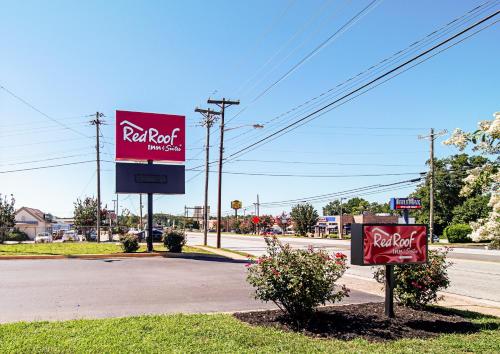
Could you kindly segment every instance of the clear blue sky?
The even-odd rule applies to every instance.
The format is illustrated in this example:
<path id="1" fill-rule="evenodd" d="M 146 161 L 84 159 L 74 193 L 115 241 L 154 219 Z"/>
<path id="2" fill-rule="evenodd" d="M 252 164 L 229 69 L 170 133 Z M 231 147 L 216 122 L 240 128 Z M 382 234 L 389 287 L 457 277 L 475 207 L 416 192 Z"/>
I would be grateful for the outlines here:
<path id="1" fill-rule="evenodd" d="M 241 99 L 241 106 L 228 108 L 228 120 L 243 107 L 245 111 L 227 124 L 232 127 L 265 122 L 344 81 L 467 12 L 485 1 L 382 1 L 358 21 L 261 98 L 251 103 L 258 94 L 367 5 L 369 1 L 318 0 L 272 1 L 52 1 L 3 1 L 0 16 L 1 49 L 0 64 L 0 84 L 48 115 L 89 136 L 95 135 L 85 116 L 98 111 L 104 112 L 108 125 L 104 127 L 103 160 L 114 161 L 114 113 L 116 109 L 181 114 L 187 117 L 188 160 L 187 168 L 202 164 L 204 128 L 194 126 L 201 118 L 192 111 L 197 106 L 205 107 L 208 96 Z M 226 164 L 225 171 L 335 175 L 409 173 L 424 171 L 429 144 L 416 138 L 432 127 L 474 129 L 479 119 L 491 119 L 491 113 L 499 110 L 499 29 L 496 25 L 312 122 L 241 157 L 245 159 L 340 163 L 353 165 L 317 165 L 239 161 Z M 90 160 L 94 158 L 94 141 L 67 130 L 0 90 L 0 171 Z M 75 198 L 95 194 L 95 163 L 86 163 L 73 166 L 0 174 L 0 194 L 15 194 L 17 207 L 30 206 L 61 216 L 71 216 Z M 241 199 L 245 207 L 253 204 L 258 193 L 262 202 L 297 198 L 410 178 L 417 175 L 337 178 L 313 178 L 226 175 L 224 179 L 223 210 L 228 212 L 230 199 Z M 156 201 L 155 210 L 180 214 L 185 206 L 201 205 L 203 201 L 203 175 L 187 182 L 185 196 L 163 196 Z M 273 126 L 291 118 L 287 115 L 257 131 L 236 129 L 227 133 L 227 153 L 233 152 L 274 131 Z M 102 162 L 102 203 L 110 207 L 114 198 L 114 164 Z M 137 213 L 139 197 L 122 195 L 120 205 Z M 409 189 L 366 196 L 369 200 L 386 201 L 394 194 L 405 196 Z M 210 205 L 216 211 L 216 174 L 211 174 Z M 435 155 L 441 157 L 457 152 L 438 143 Z M 218 135 L 214 128 L 212 158 L 216 158 Z M 284 208 L 265 209 L 261 212 L 280 213 Z M 484 14 L 499 10 L 498 2 Z M 186 176 L 187 181 L 198 172 L 190 172 Z"/>

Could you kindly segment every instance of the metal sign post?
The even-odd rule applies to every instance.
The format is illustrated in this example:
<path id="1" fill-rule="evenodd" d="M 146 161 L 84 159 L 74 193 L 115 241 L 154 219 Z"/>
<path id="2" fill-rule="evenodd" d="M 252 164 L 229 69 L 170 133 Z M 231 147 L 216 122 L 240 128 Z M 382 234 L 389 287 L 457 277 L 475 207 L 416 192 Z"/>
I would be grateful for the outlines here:
<path id="1" fill-rule="evenodd" d="M 147 193 L 148 203 L 148 225 L 147 246 L 147 251 L 149 252 L 153 252 L 153 193 Z M 153 165 L 153 161 L 152 160 L 148 160 L 148 165 Z"/>

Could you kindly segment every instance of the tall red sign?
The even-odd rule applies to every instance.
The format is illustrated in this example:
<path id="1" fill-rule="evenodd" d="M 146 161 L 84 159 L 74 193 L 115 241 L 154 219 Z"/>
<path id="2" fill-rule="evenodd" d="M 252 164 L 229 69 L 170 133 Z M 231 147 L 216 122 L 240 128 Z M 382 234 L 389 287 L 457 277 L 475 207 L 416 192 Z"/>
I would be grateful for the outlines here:
<path id="1" fill-rule="evenodd" d="M 125 111 L 116 111 L 116 160 L 148 161 L 147 160 L 171 162 L 185 162 L 185 117 L 177 115 Z"/>
<path id="2" fill-rule="evenodd" d="M 352 233 L 351 244 L 351 263 L 357 265 L 382 265 L 423 263 L 427 262 L 427 229 L 426 225 L 393 224 L 352 224 L 351 229 Z"/>

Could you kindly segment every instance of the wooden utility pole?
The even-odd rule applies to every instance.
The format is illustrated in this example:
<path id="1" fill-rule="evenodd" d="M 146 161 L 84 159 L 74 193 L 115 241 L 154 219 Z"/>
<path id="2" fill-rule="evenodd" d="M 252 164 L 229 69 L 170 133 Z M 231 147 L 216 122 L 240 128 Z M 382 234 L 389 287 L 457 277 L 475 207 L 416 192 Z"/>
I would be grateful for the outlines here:
<path id="1" fill-rule="evenodd" d="M 343 205 L 342 203 L 343 199 L 341 196 L 340 201 L 340 209 L 339 226 L 339 239 L 342 239 L 343 237 Z"/>
<path id="2" fill-rule="evenodd" d="M 260 208 L 259 195 L 257 194 L 256 211 L 257 217 L 259 218 L 259 222 L 257 224 L 257 235 L 261 234 L 260 233 Z"/>
<path id="3" fill-rule="evenodd" d="M 141 232 L 143 229 L 143 207 L 142 198 L 142 194 L 139 194 L 139 198 L 140 206 L 139 204 L 140 216 L 140 220 L 139 222 Z"/>
<path id="4" fill-rule="evenodd" d="M 210 134 L 210 130 L 212 126 L 216 119 L 216 116 L 221 114 L 217 112 L 210 109 L 204 109 L 196 108 L 195 112 L 201 113 L 204 117 L 201 125 L 206 127 L 205 165 L 205 182 L 204 201 L 203 218 L 204 240 L 204 244 L 206 247 L 208 240 L 208 221 L 209 217 L 208 206 L 208 197 L 209 175 L 209 170 Z"/>
<path id="5" fill-rule="evenodd" d="M 96 112 L 95 119 L 90 122 L 91 124 L 96 126 L 96 153 L 97 175 L 97 228 L 96 241 L 100 243 L 101 212 L 101 206 L 100 183 L 100 125 L 105 122 L 99 118 L 105 117 L 102 113 Z"/>
<path id="6" fill-rule="evenodd" d="M 434 236 L 434 177 L 435 173 L 434 168 L 434 140 L 439 137 L 447 133 L 446 129 L 441 131 L 437 133 L 434 132 L 434 128 L 430 128 L 430 134 L 426 136 L 419 136 L 418 139 L 426 139 L 430 140 L 430 149 L 429 172 L 429 230 L 430 240 L 432 244 L 434 241 L 433 234 Z"/>
<path id="7" fill-rule="evenodd" d="M 217 217 L 217 248 L 221 248 L 221 210 L 222 206 L 221 202 L 222 192 L 222 169 L 223 165 L 224 139 L 224 129 L 225 131 L 224 119 L 225 109 L 232 105 L 239 105 L 239 100 L 226 100 L 224 97 L 222 100 L 218 100 L 208 99 L 207 104 L 214 104 L 220 107 L 221 122 L 220 127 L 220 139 L 219 160 L 218 183 L 218 194 Z"/>

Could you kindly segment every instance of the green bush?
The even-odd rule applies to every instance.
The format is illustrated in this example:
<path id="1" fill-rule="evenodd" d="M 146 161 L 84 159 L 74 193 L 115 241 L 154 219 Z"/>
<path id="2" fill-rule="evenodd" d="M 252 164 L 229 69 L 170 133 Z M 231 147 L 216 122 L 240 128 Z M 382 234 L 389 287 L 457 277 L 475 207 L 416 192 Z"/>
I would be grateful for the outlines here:
<path id="1" fill-rule="evenodd" d="M 7 233 L 5 239 L 5 241 L 19 241 L 17 242 L 27 241 L 29 240 L 29 236 L 24 232 L 17 229 L 15 229 L 12 231 Z"/>
<path id="2" fill-rule="evenodd" d="M 437 250 L 428 250 L 428 262 L 423 264 L 412 264 L 398 265 L 394 266 L 394 274 L 395 282 L 394 295 L 397 302 L 404 306 L 416 308 L 420 308 L 430 303 L 438 300 L 437 292 L 448 287 L 450 282 L 447 273 L 447 268 L 452 264 L 446 261 L 448 250 L 443 251 Z M 380 283 L 385 283 L 385 268 L 378 268 L 374 274 L 374 278 Z"/>
<path id="3" fill-rule="evenodd" d="M 329 301 L 334 302 L 339 300 L 348 295 L 348 290 L 343 286 L 337 289 L 336 282 L 344 273 L 347 268 L 346 257 L 343 253 L 337 253 L 331 257 L 325 250 L 315 250 L 310 246 L 307 250 L 301 249 L 293 249 L 287 244 L 283 245 L 277 238 L 265 238 L 267 245 L 267 254 L 259 258 L 253 263 L 247 265 L 248 269 L 247 280 L 255 289 L 255 297 L 265 302 L 272 301 L 293 320 L 298 324 L 302 324 L 312 316 L 316 307 Z"/>
<path id="4" fill-rule="evenodd" d="M 120 237 L 121 247 L 122 245 L 123 252 L 127 253 L 131 253 L 136 252 L 139 248 L 140 247 L 138 237 L 134 235 L 127 234 Z"/>
<path id="5" fill-rule="evenodd" d="M 165 246 L 169 252 L 172 252 L 177 253 L 182 252 L 182 249 L 186 242 L 185 234 L 183 232 L 171 230 L 164 235 L 163 241 Z"/>
<path id="6" fill-rule="evenodd" d="M 463 243 L 472 242 L 472 239 L 467 235 L 470 235 L 472 231 L 471 227 L 466 224 L 455 224 L 449 226 L 444 229 L 443 235 L 448 239 L 449 243 Z"/>

